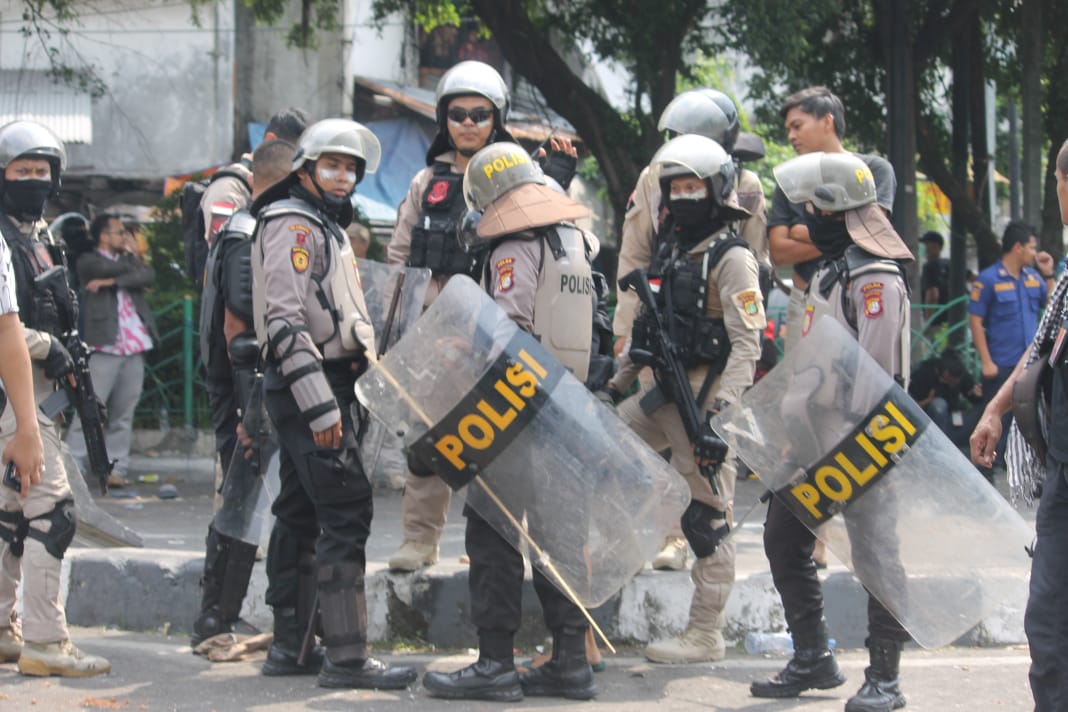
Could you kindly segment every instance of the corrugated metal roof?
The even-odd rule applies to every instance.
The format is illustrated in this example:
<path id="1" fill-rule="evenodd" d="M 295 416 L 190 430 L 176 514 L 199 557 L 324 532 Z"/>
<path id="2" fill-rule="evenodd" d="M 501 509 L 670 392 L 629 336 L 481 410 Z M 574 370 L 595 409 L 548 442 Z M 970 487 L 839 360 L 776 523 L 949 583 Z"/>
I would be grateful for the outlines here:
<path id="1" fill-rule="evenodd" d="M 89 94 L 53 81 L 44 70 L 18 69 L 14 70 L 0 70 L 0 125 L 16 120 L 31 120 L 43 124 L 54 132 L 64 143 L 92 143 L 92 103 Z"/>

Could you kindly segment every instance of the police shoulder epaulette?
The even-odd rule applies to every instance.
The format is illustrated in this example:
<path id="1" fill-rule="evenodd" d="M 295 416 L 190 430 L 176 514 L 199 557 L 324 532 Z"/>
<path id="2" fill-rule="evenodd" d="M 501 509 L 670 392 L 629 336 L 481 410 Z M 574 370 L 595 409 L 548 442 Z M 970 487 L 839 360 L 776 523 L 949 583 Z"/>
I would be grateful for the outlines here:
<path id="1" fill-rule="evenodd" d="M 228 232 L 238 233 L 247 236 L 251 236 L 255 230 L 257 221 L 247 210 L 240 210 L 230 218 L 229 223 Z"/>
<path id="2" fill-rule="evenodd" d="M 708 266 L 709 270 L 714 269 L 729 249 L 736 247 L 742 247 L 749 250 L 749 244 L 742 238 L 732 231 L 727 234 L 711 242 L 707 248 Z"/>
<path id="3" fill-rule="evenodd" d="M 307 218 L 320 226 L 324 225 L 322 218 L 314 208 L 304 201 L 294 198 L 287 198 L 270 204 L 260 211 L 259 220 L 266 221 L 285 215 L 296 215 Z"/>

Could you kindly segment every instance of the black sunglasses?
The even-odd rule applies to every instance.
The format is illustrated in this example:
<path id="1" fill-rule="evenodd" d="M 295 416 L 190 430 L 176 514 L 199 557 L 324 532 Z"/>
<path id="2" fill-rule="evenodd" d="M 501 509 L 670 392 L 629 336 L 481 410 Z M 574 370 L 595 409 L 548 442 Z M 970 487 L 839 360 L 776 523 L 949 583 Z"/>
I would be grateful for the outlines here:
<path id="1" fill-rule="evenodd" d="M 448 119 L 454 123 L 461 124 L 469 117 L 474 124 L 480 124 L 490 119 L 493 114 L 493 110 L 480 107 L 469 111 L 459 107 L 453 107 L 448 110 L 447 115 Z"/>

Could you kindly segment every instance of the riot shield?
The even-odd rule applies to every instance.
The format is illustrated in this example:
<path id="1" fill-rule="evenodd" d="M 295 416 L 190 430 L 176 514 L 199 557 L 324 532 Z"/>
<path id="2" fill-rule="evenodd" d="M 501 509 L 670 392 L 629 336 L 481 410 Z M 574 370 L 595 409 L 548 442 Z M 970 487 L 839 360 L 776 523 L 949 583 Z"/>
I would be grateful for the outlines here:
<path id="1" fill-rule="evenodd" d="M 273 521 L 271 506 L 280 489 L 280 459 L 278 445 L 273 444 L 259 448 L 253 455 L 254 460 L 244 459 L 239 445 L 232 459 L 223 481 L 221 492 L 223 502 L 213 519 L 212 527 L 225 536 L 254 545 L 266 547 Z"/>
<path id="2" fill-rule="evenodd" d="M 401 265 L 389 265 L 365 259 L 357 259 L 357 266 L 368 310 L 375 332 L 378 355 L 387 352 L 420 316 L 431 277 L 431 270 L 423 268 L 412 268 Z M 388 481 L 407 472 L 400 451 L 400 440 L 378 421 L 372 421 L 361 442 L 361 457 L 367 476 L 373 482 Z"/>
<path id="3" fill-rule="evenodd" d="M 91 546 L 104 547 L 143 547 L 143 540 L 138 533 L 99 507 L 94 499 L 75 459 L 71 455 L 66 443 L 61 443 L 61 450 L 69 484 L 74 501 L 77 524 L 75 538 Z"/>
<path id="4" fill-rule="evenodd" d="M 965 458 L 924 412 L 837 321 L 825 316 L 794 349 L 735 405 L 716 416 L 711 424 L 772 491 L 855 574 L 869 592 L 887 608 L 921 646 L 931 648 L 951 643 L 1000 606 L 1022 607 L 1030 565 L 1025 548 L 1033 538 L 1033 530 Z"/>
<path id="5" fill-rule="evenodd" d="M 519 550 L 528 549 L 533 563 L 570 598 L 590 608 L 613 596 L 650 559 L 689 501 L 686 483 L 529 335 L 518 328 L 476 284 L 466 277 L 454 277 L 412 329 L 356 383 L 357 396 L 372 414 L 401 436 L 405 444 L 455 490 L 467 485 L 467 503 Z"/>

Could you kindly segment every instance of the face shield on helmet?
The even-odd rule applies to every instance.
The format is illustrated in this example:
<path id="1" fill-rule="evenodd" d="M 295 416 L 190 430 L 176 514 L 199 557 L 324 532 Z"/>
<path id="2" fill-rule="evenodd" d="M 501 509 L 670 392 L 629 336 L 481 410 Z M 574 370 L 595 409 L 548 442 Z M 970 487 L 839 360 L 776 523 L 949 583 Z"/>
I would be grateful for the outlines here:
<path id="1" fill-rule="evenodd" d="M 831 212 L 840 212 L 857 208 L 875 202 L 877 197 L 874 179 L 870 169 L 865 162 L 851 153 L 841 152 L 829 153 L 817 152 L 802 155 L 785 162 L 774 168 L 775 178 L 788 200 L 794 203 L 811 202 L 815 208 Z"/>
<path id="2" fill-rule="evenodd" d="M 728 153 L 732 150 L 740 128 L 738 113 L 733 101 L 724 93 L 711 89 L 697 89 L 684 92 L 675 97 L 662 112 L 658 125 L 658 131 L 671 131 L 678 135 L 695 134 L 709 138 L 719 143 Z"/>
<path id="3" fill-rule="evenodd" d="M 654 176 L 660 183 L 663 195 L 670 195 L 670 180 L 675 177 L 692 176 L 705 180 L 709 186 L 711 195 L 716 205 L 722 206 L 726 204 L 734 188 L 734 164 L 731 158 L 721 146 L 713 140 L 697 134 L 689 134 L 676 137 L 663 145 L 655 154 L 650 164 Z"/>
<path id="4" fill-rule="evenodd" d="M 377 169 L 381 156 L 380 142 L 370 129 L 354 121 L 343 119 L 327 119 L 316 123 L 307 128 L 298 141 L 297 150 L 292 163 L 292 172 L 298 171 L 308 161 L 314 162 L 323 155 L 330 153 L 348 155 L 354 157 L 357 163 L 356 183 L 361 181 L 365 173 L 374 173 Z"/>
<path id="5" fill-rule="evenodd" d="M 469 162 L 465 172 L 463 184 L 463 194 L 469 209 L 482 212 L 494 201 L 509 191 L 523 184 L 546 185 L 546 180 L 541 170 L 526 151 L 517 144 L 501 142 L 485 147 L 473 156 Z"/>

